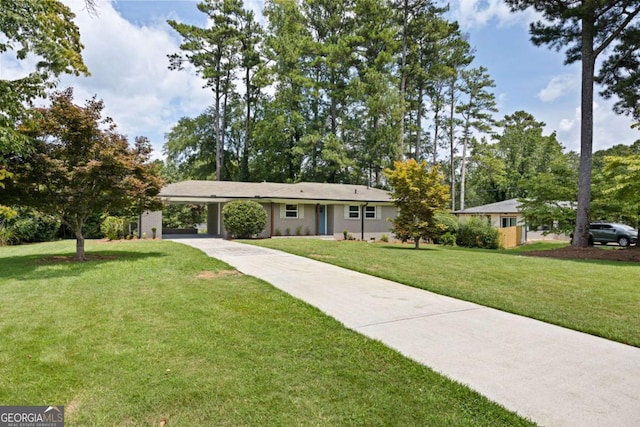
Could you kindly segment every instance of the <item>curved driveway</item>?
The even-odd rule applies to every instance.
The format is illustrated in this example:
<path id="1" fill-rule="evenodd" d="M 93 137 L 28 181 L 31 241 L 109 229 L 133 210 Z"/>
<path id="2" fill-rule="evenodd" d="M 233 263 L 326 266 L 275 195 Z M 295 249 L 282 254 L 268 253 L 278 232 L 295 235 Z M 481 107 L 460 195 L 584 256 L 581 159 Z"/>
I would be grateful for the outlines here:
<path id="1" fill-rule="evenodd" d="M 224 261 L 243 273 L 257 277 L 314 306 L 343 323 L 346 327 L 380 341 L 432 369 L 464 384 L 519 414 L 545 426 L 640 426 L 640 349 L 531 319 L 440 295 L 282 252 L 214 238 L 176 239 L 176 241 L 198 248 L 210 256 Z"/>

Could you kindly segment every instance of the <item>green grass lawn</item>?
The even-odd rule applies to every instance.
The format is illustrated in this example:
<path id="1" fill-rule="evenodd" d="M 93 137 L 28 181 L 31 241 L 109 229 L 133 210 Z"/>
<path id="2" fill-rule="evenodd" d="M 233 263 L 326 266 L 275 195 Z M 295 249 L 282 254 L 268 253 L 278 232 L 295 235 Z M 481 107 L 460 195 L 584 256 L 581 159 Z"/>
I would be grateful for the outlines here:
<path id="1" fill-rule="evenodd" d="M 636 263 L 565 260 L 519 256 L 521 249 L 496 251 L 441 247 L 430 245 L 414 250 L 413 245 L 390 244 L 304 239 L 271 239 L 250 241 L 250 243 L 286 251 L 431 291 L 549 322 L 640 347 L 640 266 Z M 547 243 L 542 243 L 527 249 L 540 249 L 554 247 Z"/>
<path id="2" fill-rule="evenodd" d="M 84 263 L 65 262 L 61 257 L 73 254 L 74 241 L 0 248 L 0 405 L 65 405 L 67 426 L 157 426 L 166 418 L 167 426 L 366 425 L 442 425 L 528 425 L 527 422 L 467 388 L 450 381 L 373 340 L 360 336 L 313 308 L 256 279 L 238 274 L 230 267 L 191 248 L 172 242 L 145 241 L 116 243 L 87 242 L 88 255 L 101 258 Z M 331 251 L 342 246 L 335 245 L 317 249 Z"/>

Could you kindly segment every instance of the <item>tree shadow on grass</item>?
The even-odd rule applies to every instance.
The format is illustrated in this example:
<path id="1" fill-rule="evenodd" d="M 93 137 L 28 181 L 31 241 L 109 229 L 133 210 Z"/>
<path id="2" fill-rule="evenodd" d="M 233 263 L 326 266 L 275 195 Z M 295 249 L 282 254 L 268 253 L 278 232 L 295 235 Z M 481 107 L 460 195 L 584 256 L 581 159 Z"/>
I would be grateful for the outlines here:
<path id="1" fill-rule="evenodd" d="M 167 257 L 167 253 L 159 252 L 150 252 L 107 250 L 87 251 L 87 261 L 80 261 L 74 260 L 75 252 L 57 253 L 43 253 L 30 255 L 12 256 L 0 258 L 0 273 L 3 280 L 39 280 L 78 276 L 89 269 L 108 263 L 127 262 L 150 258 Z"/>
<path id="2" fill-rule="evenodd" d="M 408 244 L 381 244 L 378 246 L 382 249 L 397 250 L 416 250 L 414 243 Z M 440 247 L 432 246 L 434 245 L 421 244 L 418 250 L 421 251 L 434 251 L 440 249 Z"/>

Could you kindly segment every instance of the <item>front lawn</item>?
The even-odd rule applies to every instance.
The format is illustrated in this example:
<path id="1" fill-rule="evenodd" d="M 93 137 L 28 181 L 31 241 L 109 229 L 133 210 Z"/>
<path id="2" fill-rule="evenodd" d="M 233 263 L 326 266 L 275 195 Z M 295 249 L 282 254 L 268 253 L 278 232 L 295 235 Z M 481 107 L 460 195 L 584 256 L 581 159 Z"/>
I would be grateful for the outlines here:
<path id="1" fill-rule="evenodd" d="M 74 253 L 74 241 L 0 248 L 0 405 L 65 405 L 67 426 L 158 426 L 165 420 L 167 426 L 366 425 L 419 425 L 440 426 L 463 425 L 530 425 L 520 418 L 465 387 L 452 382 L 380 344 L 343 328 L 339 323 L 260 280 L 243 275 L 196 250 L 177 243 L 150 241 L 114 243 L 87 242 L 87 252 L 94 260 L 84 263 L 68 262 L 66 258 Z"/>
<path id="2" fill-rule="evenodd" d="M 249 243 L 282 250 L 446 295 L 534 318 L 640 347 L 640 265 L 633 263 L 553 259 L 519 256 L 517 251 L 502 250 L 498 251 L 442 247 L 430 245 L 414 250 L 413 245 L 389 244 L 307 239 L 270 239 L 253 241 Z"/>

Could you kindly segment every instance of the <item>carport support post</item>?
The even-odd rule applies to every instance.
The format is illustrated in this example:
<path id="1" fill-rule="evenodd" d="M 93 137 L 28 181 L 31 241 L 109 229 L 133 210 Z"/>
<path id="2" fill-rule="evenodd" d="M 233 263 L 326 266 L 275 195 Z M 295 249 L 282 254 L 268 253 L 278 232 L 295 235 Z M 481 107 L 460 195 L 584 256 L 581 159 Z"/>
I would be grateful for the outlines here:
<path id="1" fill-rule="evenodd" d="M 363 241 L 365 240 L 364 235 L 364 226 L 365 222 L 364 220 L 365 214 L 365 210 L 368 203 L 365 203 L 361 208 L 361 240 Z"/>
<path id="2" fill-rule="evenodd" d="M 270 234 L 269 236 L 270 238 L 274 236 L 274 215 L 275 211 L 274 204 L 272 201 L 270 204 Z"/>

